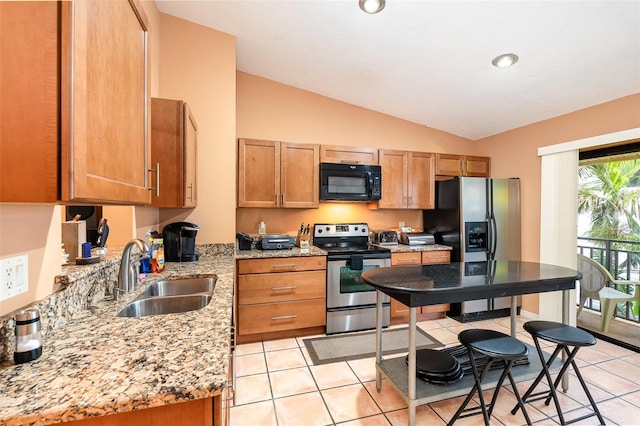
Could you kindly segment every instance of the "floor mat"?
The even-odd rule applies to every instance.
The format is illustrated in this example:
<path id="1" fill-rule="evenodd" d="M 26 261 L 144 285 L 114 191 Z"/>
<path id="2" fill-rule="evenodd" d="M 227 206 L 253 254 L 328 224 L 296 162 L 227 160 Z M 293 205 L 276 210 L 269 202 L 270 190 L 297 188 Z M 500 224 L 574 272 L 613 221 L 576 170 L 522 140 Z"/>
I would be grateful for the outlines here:
<path id="1" fill-rule="evenodd" d="M 374 357 L 376 348 L 375 331 L 366 331 L 368 332 L 348 333 L 324 337 L 302 339 L 305 345 L 314 365 L 318 365 L 364 358 Z M 408 346 L 408 326 L 383 330 L 382 341 L 383 356 L 398 353 L 406 353 Z M 442 343 L 418 327 L 416 335 L 416 349 L 428 349 L 444 347 Z"/>

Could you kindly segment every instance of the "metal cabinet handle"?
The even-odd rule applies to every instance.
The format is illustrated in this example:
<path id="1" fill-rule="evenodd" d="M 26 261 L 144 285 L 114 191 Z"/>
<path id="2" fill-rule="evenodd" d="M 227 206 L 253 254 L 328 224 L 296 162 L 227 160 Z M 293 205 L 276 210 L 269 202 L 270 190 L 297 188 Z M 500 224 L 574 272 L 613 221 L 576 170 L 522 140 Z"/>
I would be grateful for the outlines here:
<path id="1" fill-rule="evenodd" d="M 298 287 L 296 286 L 284 286 L 280 287 L 272 287 L 272 291 L 281 291 L 290 290 L 294 290 Z"/>
<path id="2" fill-rule="evenodd" d="M 189 201 L 194 201 L 194 185 L 195 184 L 191 183 L 187 186 L 187 189 L 189 189 L 190 195 L 188 198 Z"/>
<path id="3" fill-rule="evenodd" d="M 156 183 L 155 187 L 151 187 L 148 189 L 152 190 L 156 190 L 156 197 L 160 197 L 160 164 L 158 161 L 156 164 L 156 168 L 154 169 L 150 169 L 147 171 L 154 173 L 155 171 L 156 175 Z"/>
<path id="4" fill-rule="evenodd" d="M 272 320 L 280 320 L 289 319 L 293 319 L 297 318 L 297 315 L 293 314 L 294 315 L 288 315 L 272 317 Z"/>
<path id="5" fill-rule="evenodd" d="M 278 265 L 272 265 L 272 269 L 275 270 L 280 269 L 295 270 L 296 268 L 296 264 L 282 264 Z"/>
<path id="6" fill-rule="evenodd" d="M 415 263 L 417 260 L 419 264 L 421 260 L 422 259 L 416 258 L 401 258 L 396 260 L 398 264 L 399 263 Z"/>

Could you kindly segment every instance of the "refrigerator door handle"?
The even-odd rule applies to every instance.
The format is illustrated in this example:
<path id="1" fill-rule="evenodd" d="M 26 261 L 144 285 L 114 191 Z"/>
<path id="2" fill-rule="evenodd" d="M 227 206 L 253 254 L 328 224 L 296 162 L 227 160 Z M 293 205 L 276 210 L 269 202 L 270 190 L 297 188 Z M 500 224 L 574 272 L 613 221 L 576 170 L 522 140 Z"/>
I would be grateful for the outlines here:
<path id="1" fill-rule="evenodd" d="M 495 260 L 496 251 L 497 247 L 497 238 L 498 240 L 497 231 L 497 223 L 495 217 L 492 212 L 490 219 L 490 228 L 489 232 L 490 236 L 490 256 L 489 260 Z"/>

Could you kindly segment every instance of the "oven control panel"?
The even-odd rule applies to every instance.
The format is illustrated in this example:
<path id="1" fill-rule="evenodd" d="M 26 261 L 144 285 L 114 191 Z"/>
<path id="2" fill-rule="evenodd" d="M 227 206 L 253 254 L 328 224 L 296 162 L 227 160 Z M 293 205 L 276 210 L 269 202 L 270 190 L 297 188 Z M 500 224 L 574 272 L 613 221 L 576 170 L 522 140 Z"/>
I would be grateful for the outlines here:
<path id="1" fill-rule="evenodd" d="M 369 231 L 368 224 L 364 223 L 352 223 L 348 224 L 314 224 L 314 237 L 360 237 L 369 235 Z"/>

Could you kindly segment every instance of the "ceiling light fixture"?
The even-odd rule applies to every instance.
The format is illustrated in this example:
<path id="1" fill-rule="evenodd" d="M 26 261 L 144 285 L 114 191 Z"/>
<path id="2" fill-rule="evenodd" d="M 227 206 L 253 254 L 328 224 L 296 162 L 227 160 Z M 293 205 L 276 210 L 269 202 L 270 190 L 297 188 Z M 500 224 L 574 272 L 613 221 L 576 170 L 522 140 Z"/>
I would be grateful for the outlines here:
<path id="1" fill-rule="evenodd" d="M 385 0 L 359 0 L 359 6 L 361 10 L 369 14 L 374 14 L 379 12 L 383 10 L 385 6 Z"/>
<path id="2" fill-rule="evenodd" d="M 506 68 L 511 66 L 515 64 L 519 59 L 518 55 L 511 53 L 506 53 L 508 54 L 503 54 L 496 57 L 491 61 L 493 65 L 499 68 Z"/>

